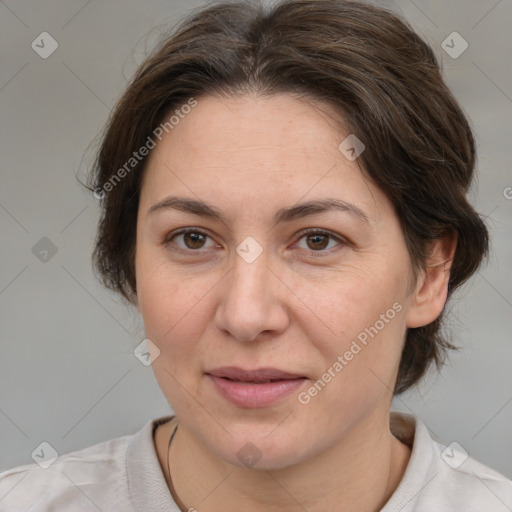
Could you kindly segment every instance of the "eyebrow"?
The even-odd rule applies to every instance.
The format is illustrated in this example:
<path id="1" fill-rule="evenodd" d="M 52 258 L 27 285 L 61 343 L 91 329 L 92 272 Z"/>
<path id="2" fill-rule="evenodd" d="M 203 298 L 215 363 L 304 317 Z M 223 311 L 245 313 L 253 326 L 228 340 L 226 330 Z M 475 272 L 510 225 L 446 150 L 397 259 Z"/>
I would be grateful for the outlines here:
<path id="1" fill-rule="evenodd" d="M 369 223 L 369 217 L 365 212 L 355 205 L 339 199 L 330 198 L 326 198 L 299 203 L 287 208 L 279 209 L 274 216 L 274 225 L 283 222 L 288 222 L 311 215 L 322 213 L 329 211 L 339 211 L 346 212 L 359 219 Z M 214 219 L 226 225 L 229 223 L 226 218 L 220 210 L 204 201 L 181 197 L 170 196 L 148 208 L 148 215 L 167 209 L 174 209 L 197 215 L 202 217 Z"/>

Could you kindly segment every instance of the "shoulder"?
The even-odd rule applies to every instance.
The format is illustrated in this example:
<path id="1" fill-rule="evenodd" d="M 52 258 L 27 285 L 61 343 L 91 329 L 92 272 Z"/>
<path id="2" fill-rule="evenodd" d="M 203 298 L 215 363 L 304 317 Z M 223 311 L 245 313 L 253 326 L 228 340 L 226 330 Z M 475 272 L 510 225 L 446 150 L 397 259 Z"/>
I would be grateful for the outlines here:
<path id="1" fill-rule="evenodd" d="M 510 512 L 512 508 L 512 481 L 503 475 L 474 459 L 456 441 L 447 446 L 433 439 L 424 423 L 420 419 L 408 414 L 392 412 L 391 428 L 395 435 L 412 446 L 411 456 L 403 478 L 394 494 L 382 510 L 388 512 L 400 511 L 405 512 L 444 512 L 464 510 L 464 512 Z"/>
<path id="2" fill-rule="evenodd" d="M 85 512 L 92 511 L 97 512 L 99 508 L 104 512 L 110 511 L 109 502 L 119 505 L 127 494 L 126 469 L 126 452 L 133 435 L 128 435 L 99 443 L 83 449 L 60 455 L 55 460 L 43 458 L 40 464 L 34 463 L 22 465 L 0 473 L 0 512 L 28 512 L 78 510 Z"/>
<path id="3" fill-rule="evenodd" d="M 452 443 L 447 446 L 436 441 L 432 441 L 433 459 L 432 468 L 433 472 L 430 484 L 431 489 L 425 493 L 425 501 L 432 500 L 440 506 L 445 505 L 454 510 L 462 508 L 466 511 L 473 511 L 478 512 L 490 510 L 497 512 L 502 511 L 507 512 L 512 510 L 512 481 L 497 471 L 472 458 L 458 443 Z"/>

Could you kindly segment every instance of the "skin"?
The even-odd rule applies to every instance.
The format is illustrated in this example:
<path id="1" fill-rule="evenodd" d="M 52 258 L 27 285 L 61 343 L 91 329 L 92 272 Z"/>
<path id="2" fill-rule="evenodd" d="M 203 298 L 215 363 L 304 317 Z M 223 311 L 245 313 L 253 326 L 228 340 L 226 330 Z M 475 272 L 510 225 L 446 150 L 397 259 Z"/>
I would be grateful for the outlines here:
<path id="1" fill-rule="evenodd" d="M 142 186 L 137 224 L 136 262 L 137 304 L 145 323 L 146 335 L 161 352 L 152 365 L 157 381 L 180 422 L 170 453 L 170 467 L 175 490 L 184 504 L 200 511 L 378 511 L 400 484 L 411 450 L 392 435 L 389 426 L 390 406 L 406 329 L 431 323 L 440 313 L 446 300 L 449 264 L 438 265 L 453 256 L 456 240 L 447 238 L 431 243 L 428 271 L 421 271 L 415 284 L 410 261 L 398 219 L 388 198 L 337 148 L 350 132 L 343 133 L 326 106 L 288 93 L 265 97 L 249 94 L 230 98 L 204 97 L 151 151 Z M 237 366 L 250 369 L 272 367 L 308 377 L 299 390 L 267 408 L 241 408 L 223 399 L 204 372 L 218 366 Z M 374 324 L 396 302 L 402 309 L 308 404 L 299 403 L 297 393 L 308 389 L 346 352 L 357 335 Z M 329 211 L 274 225 L 274 212 L 306 200 L 337 198 L 359 207 L 368 216 L 368 223 L 347 212 Z M 224 213 L 227 223 L 170 208 L 148 214 L 149 208 L 170 195 L 209 202 Z M 167 446 L 173 424 L 159 427 L 154 441 L 162 468 L 167 478 Z M 262 254 L 250 264 L 237 254 L 236 247 L 250 235 L 264 248 Z M 257 464 L 247 468 L 236 454 L 248 441 L 257 447 L 261 457 Z M 306 228 L 330 230 L 336 238 L 310 240 L 299 232 Z M 204 239 L 173 234 L 189 226 L 207 235 Z"/>

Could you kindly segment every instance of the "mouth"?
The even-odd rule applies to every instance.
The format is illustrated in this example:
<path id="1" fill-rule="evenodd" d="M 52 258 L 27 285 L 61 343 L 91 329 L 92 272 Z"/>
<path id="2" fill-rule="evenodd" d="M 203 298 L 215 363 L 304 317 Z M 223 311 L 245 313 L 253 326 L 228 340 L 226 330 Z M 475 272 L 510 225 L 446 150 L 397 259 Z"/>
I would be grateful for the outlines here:
<path id="1" fill-rule="evenodd" d="M 296 374 L 273 368 L 267 368 L 252 370 L 247 370 L 236 367 L 223 367 L 207 371 L 206 374 L 213 384 L 215 389 L 224 398 L 233 404 L 245 408 L 257 408 L 266 407 L 284 399 L 299 388 L 308 379 L 303 375 Z"/>
<path id="2" fill-rule="evenodd" d="M 236 367 L 221 367 L 206 372 L 206 373 L 215 377 L 223 378 L 234 381 L 243 382 L 262 383 L 285 380 L 291 380 L 301 378 L 305 378 L 303 375 L 295 374 L 272 368 L 267 368 L 251 370 L 247 370 Z"/>

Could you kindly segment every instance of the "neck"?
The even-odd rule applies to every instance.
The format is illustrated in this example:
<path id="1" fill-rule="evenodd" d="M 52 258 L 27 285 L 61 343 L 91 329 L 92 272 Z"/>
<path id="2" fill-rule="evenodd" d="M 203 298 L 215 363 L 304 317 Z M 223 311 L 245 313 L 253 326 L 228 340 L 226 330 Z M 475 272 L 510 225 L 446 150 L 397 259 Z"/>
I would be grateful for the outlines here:
<path id="1" fill-rule="evenodd" d="M 377 511 L 383 507 L 397 487 L 405 471 L 411 450 L 395 438 L 388 428 L 379 428 L 389 426 L 389 410 L 386 422 L 379 418 L 368 418 L 351 433 L 329 449 L 302 463 L 286 468 L 266 471 L 236 467 L 215 457 L 181 422 L 172 444 L 170 454 L 170 467 L 174 490 L 188 510 L 194 508 L 203 512 L 267 511 L 271 512 L 280 510 L 318 512 L 341 512 L 358 510 Z M 167 464 L 167 452 L 164 459 Z"/>

